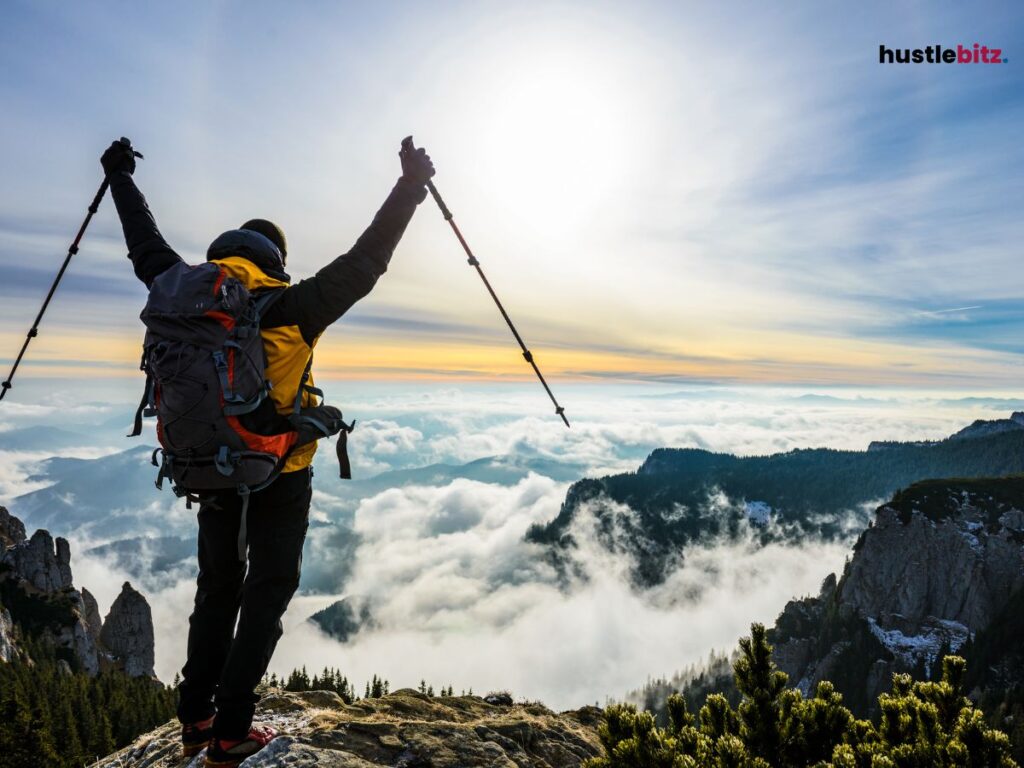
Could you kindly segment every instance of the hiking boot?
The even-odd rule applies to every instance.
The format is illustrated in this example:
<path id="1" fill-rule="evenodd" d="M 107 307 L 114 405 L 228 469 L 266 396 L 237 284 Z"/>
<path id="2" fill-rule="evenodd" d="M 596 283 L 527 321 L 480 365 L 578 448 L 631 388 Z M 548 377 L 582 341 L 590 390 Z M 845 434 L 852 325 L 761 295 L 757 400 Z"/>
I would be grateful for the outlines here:
<path id="1" fill-rule="evenodd" d="M 279 734 L 275 730 L 267 726 L 252 726 L 246 738 L 238 740 L 231 740 L 216 738 L 210 739 L 205 760 L 205 768 L 236 768 L 244 760 L 260 751 L 273 739 Z"/>
<path id="2" fill-rule="evenodd" d="M 187 723 L 182 725 L 181 734 L 181 740 L 184 757 L 191 757 L 197 754 L 207 746 L 212 736 L 213 716 L 205 720 L 194 723 Z"/>

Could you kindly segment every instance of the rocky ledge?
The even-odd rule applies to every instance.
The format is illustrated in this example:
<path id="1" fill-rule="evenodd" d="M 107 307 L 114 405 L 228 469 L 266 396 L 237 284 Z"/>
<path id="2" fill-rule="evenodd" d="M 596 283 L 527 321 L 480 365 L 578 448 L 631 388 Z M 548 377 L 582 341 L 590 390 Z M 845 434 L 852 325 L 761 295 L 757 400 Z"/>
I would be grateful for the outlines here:
<path id="1" fill-rule="evenodd" d="M 382 698 L 361 700 L 347 706 L 335 692 L 288 693 L 275 690 L 264 695 L 257 712 L 257 720 L 277 728 L 282 734 L 258 755 L 244 762 L 245 768 L 318 766 L 322 768 L 372 768 L 377 765 L 410 768 L 576 768 L 587 758 L 601 754 L 597 733 L 602 711 L 592 707 L 556 714 L 539 704 L 492 705 L 475 696 L 430 697 L 411 689 L 403 689 Z M 196 768 L 204 762 L 202 754 L 189 761 L 181 758 L 177 724 L 172 722 L 137 739 L 132 745 L 92 765 L 97 768 Z"/>

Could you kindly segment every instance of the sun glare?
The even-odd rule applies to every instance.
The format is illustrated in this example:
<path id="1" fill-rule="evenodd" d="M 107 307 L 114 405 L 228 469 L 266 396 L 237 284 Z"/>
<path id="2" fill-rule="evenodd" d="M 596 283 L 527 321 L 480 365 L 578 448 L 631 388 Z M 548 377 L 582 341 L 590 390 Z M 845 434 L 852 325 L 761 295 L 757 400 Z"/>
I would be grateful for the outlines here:
<path id="1" fill-rule="evenodd" d="M 637 150 L 630 142 L 627 105 L 630 95 L 616 78 L 583 54 L 567 52 L 555 60 L 517 62 L 509 76 L 492 85 L 489 112 L 485 115 L 482 135 L 491 146 L 501 150 L 484 154 L 480 170 L 494 180 L 505 205 L 516 208 L 525 199 L 530 201 L 530 224 L 538 235 L 555 240 L 571 239 L 600 219 L 603 206 L 610 201 L 629 168 L 630 159 Z"/>

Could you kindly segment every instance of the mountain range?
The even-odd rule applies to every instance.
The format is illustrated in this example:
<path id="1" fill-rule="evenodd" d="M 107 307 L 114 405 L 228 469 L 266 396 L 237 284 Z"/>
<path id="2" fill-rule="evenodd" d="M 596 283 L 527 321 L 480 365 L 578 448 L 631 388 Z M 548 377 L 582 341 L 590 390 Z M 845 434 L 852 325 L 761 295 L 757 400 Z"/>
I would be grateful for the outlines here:
<path id="1" fill-rule="evenodd" d="M 656 449 L 635 472 L 578 481 L 571 486 L 557 518 L 529 530 L 528 539 L 549 546 L 552 560 L 562 569 L 572 569 L 578 525 L 590 526 L 604 547 L 633 557 L 633 577 L 639 586 L 661 583 L 686 546 L 733 536 L 752 523 L 765 541 L 782 538 L 794 540 L 810 535 L 833 539 L 855 536 L 868 522 L 871 508 L 913 483 L 935 477 L 995 477 L 1024 472 L 1024 414 L 1016 413 L 1008 420 L 980 421 L 941 441 L 874 444 L 867 450 L 802 449 L 766 456 L 738 456 L 697 449 Z"/>

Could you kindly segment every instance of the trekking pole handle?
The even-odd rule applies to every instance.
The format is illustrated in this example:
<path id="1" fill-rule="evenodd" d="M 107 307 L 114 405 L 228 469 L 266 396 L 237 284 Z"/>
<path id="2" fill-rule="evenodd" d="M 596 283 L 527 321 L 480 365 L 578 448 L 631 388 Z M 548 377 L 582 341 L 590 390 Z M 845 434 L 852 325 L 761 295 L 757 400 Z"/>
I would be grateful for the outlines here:
<path id="1" fill-rule="evenodd" d="M 130 139 L 126 137 L 122 137 L 119 139 L 119 143 L 131 150 L 134 156 L 140 159 L 144 159 L 144 155 L 136 150 L 132 147 Z"/>

